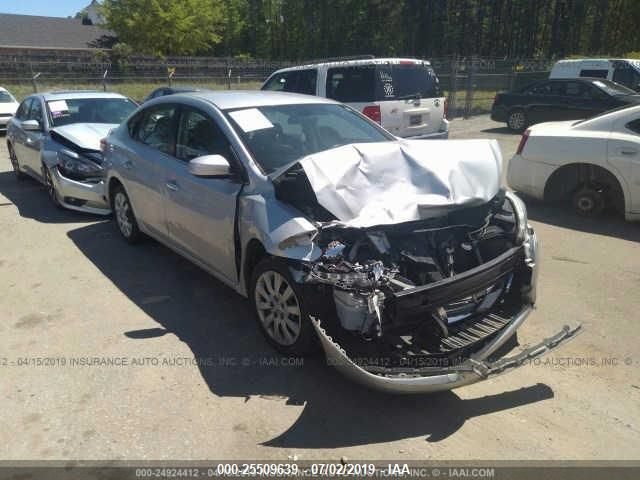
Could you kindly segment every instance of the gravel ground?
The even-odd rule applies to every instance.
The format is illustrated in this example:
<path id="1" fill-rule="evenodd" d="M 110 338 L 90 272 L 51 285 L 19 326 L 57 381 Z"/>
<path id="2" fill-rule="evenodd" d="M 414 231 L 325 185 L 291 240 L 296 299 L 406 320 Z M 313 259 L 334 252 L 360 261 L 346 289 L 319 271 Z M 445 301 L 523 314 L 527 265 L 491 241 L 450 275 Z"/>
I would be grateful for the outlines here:
<path id="1" fill-rule="evenodd" d="M 372 392 L 350 383 L 316 357 L 301 364 L 276 357 L 263 340 L 244 300 L 208 275 L 153 240 L 131 248 L 121 241 L 109 220 L 55 209 L 35 181 L 17 182 L 10 169 L 4 138 L 0 138 L 0 370 L 2 377 L 0 393 L 0 459 L 275 459 L 364 459 L 637 459 L 640 448 L 640 355 L 638 351 L 638 315 L 640 304 L 640 227 L 617 219 L 584 220 L 556 207 L 529 203 L 530 218 L 543 244 L 538 307 L 521 330 L 520 342 L 535 341 L 572 321 L 581 321 L 585 332 L 543 361 L 482 383 L 451 392 L 428 396 L 390 396 Z M 506 160 L 513 154 L 520 139 L 486 117 L 452 121 L 451 138 L 498 138 Z M 92 358 L 110 359 L 112 365 L 89 364 Z M 51 359 L 39 365 L 35 358 Z"/>

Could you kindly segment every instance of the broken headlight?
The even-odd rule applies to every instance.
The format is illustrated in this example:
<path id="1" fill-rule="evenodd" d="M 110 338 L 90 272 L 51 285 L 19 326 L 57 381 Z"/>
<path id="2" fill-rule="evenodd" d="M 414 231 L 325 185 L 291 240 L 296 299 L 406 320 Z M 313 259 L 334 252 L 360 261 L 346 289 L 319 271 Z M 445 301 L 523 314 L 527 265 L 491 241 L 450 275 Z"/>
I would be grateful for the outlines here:
<path id="1" fill-rule="evenodd" d="M 84 178 L 99 177 L 103 175 L 103 170 L 101 166 L 73 151 L 64 149 L 58 152 L 58 167 L 62 173 L 73 178 L 74 177 Z"/>

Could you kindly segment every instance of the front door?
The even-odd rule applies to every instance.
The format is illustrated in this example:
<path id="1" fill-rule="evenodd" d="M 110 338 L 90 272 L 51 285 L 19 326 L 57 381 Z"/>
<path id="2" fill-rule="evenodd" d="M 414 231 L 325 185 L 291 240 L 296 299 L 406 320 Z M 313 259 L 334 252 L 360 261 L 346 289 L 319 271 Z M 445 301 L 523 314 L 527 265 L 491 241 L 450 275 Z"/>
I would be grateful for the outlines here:
<path id="1" fill-rule="evenodd" d="M 24 167 L 29 169 L 32 174 L 39 178 L 42 178 L 42 172 L 41 168 L 42 164 L 41 156 L 41 152 L 44 141 L 44 132 L 46 127 L 44 109 L 41 100 L 37 97 L 33 99 L 27 120 L 36 120 L 40 126 L 40 130 L 36 131 L 24 131 L 24 154 L 20 161 Z"/>
<path id="2" fill-rule="evenodd" d="M 197 177 L 189 173 L 188 162 L 198 156 L 217 154 L 222 155 L 229 160 L 232 166 L 237 164 L 229 143 L 212 118 L 204 112 L 190 107 L 182 107 L 179 122 L 176 145 L 176 160 L 172 169 L 168 173 L 165 179 L 167 225 L 170 237 L 175 244 L 203 263 L 225 280 L 232 284 L 237 283 L 234 236 L 236 200 L 242 186 L 239 176 L 233 175 L 227 178 L 207 178 Z"/>

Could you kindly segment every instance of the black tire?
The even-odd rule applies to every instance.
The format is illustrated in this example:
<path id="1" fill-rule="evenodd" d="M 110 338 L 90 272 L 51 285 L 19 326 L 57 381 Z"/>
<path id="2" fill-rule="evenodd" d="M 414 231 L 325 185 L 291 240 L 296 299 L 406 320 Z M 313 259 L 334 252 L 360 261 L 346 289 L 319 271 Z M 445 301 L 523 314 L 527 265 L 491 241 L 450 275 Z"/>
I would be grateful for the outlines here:
<path id="1" fill-rule="evenodd" d="M 137 221 L 129 198 L 125 190 L 121 185 L 117 185 L 112 191 L 111 202 L 115 222 L 122 237 L 130 244 L 138 243 L 142 237 L 142 233 L 139 229 Z"/>
<path id="2" fill-rule="evenodd" d="M 603 192 L 589 187 L 584 187 L 575 192 L 572 198 L 572 205 L 575 211 L 580 215 L 586 217 L 593 217 L 601 215 L 606 205 L 606 200 Z"/>
<path id="3" fill-rule="evenodd" d="M 507 121 L 507 125 L 509 129 L 513 131 L 518 133 L 522 133 L 526 129 L 529 124 L 527 116 L 525 111 L 521 109 L 513 109 L 508 114 Z"/>
<path id="4" fill-rule="evenodd" d="M 285 355 L 298 356 L 305 356 L 315 351 L 319 345 L 315 331 L 308 315 L 300 289 L 293 280 L 285 262 L 272 257 L 261 260 L 253 270 L 250 283 L 249 298 L 252 303 L 257 323 L 268 341 L 276 350 Z M 272 293 L 275 289 L 267 292 L 270 279 L 276 279 L 270 285 L 278 289 L 277 295 Z M 292 328 L 293 323 L 300 327 L 297 332 Z M 284 282 L 277 285 L 278 276 Z M 294 314 L 296 306 L 299 313 Z M 272 307 L 264 307 L 268 303 Z M 271 312 L 271 321 L 268 320 Z"/>
<path id="5" fill-rule="evenodd" d="M 55 207 L 61 209 L 63 208 L 59 199 L 58 191 L 57 192 L 53 183 L 50 170 L 44 163 L 41 167 L 42 172 L 42 176 L 47 192 L 49 198 Z"/>
<path id="6" fill-rule="evenodd" d="M 7 143 L 10 160 L 17 180 L 24 180 L 27 176 L 19 170 L 19 162 L 11 143 Z"/>

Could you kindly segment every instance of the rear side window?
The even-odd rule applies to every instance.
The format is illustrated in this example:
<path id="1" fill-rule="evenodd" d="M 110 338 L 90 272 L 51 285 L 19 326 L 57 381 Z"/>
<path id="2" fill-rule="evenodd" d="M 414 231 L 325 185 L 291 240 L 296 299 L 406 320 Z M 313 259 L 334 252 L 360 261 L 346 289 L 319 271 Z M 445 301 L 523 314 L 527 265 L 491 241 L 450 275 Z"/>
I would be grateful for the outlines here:
<path id="1" fill-rule="evenodd" d="M 564 95 L 565 93 L 564 82 L 543 82 L 532 86 L 525 90 L 524 93 L 532 95 Z"/>
<path id="2" fill-rule="evenodd" d="M 327 97 L 341 102 L 371 102 L 375 101 L 375 75 L 376 73 L 374 65 L 334 68 L 329 69 L 327 73 L 326 94 Z"/>
<path id="3" fill-rule="evenodd" d="M 637 119 L 633 121 L 628 123 L 626 126 L 627 128 L 637 134 L 640 134 L 640 119 Z"/>
<path id="4" fill-rule="evenodd" d="M 635 90 L 640 89 L 640 73 L 628 65 L 626 64 L 620 64 L 615 70 L 613 77 L 613 81 L 626 86 Z"/>
<path id="5" fill-rule="evenodd" d="M 606 69 L 584 69 L 580 71 L 580 77 L 605 78 L 606 78 L 608 74 L 608 70 Z"/>
<path id="6" fill-rule="evenodd" d="M 149 108 L 145 112 L 144 117 L 134 133 L 134 139 L 164 153 L 171 155 L 175 155 L 175 134 L 176 106 L 171 104 L 164 104 Z"/>
<path id="7" fill-rule="evenodd" d="M 316 88 L 317 70 L 313 69 L 309 69 L 307 70 L 299 70 L 281 73 L 272 77 L 263 88 L 263 90 L 278 91 L 283 91 L 293 93 L 298 93 L 312 95 L 316 95 Z"/>

